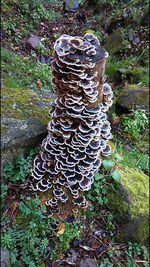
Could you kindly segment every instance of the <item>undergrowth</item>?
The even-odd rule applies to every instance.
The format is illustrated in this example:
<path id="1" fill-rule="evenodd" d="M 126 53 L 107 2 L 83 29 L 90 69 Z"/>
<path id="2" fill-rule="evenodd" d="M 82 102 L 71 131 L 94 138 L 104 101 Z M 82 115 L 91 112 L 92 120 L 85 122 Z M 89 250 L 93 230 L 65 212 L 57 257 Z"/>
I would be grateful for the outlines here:
<path id="1" fill-rule="evenodd" d="M 140 266 L 147 267 L 149 266 L 149 258 L 148 251 L 146 247 L 140 244 L 131 242 L 127 242 L 127 245 L 123 245 L 125 246 L 124 253 L 122 253 L 121 247 L 119 244 L 113 245 L 115 244 L 112 244 L 106 253 L 104 257 L 103 254 L 99 262 L 100 263 L 100 267 L 104 266 L 111 267 L 121 267 L 125 266 L 132 267 L 136 267 Z M 141 259 L 142 257 L 142 261 Z"/>
<path id="2" fill-rule="evenodd" d="M 149 168 L 149 148 L 147 143 L 143 142 L 139 143 L 139 145 L 128 145 L 128 142 L 121 143 L 120 141 L 116 141 L 116 146 L 118 150 L 118 152 L 122 153 L 123 160 L 122 163 L 127 166 L 135 168 L 138 168 L 144 171 L 144 172 L 148 172 Z"/>
<path id="3" fill-rule="evenodd" d="M 116 79 L 123 83 L 128 81 L 128 83 L 133 84 L 138 84 L 138 83 L 142 84 L 146 86 L 149 86 L 149 72 L 148 65 L 144 66 L 146 67 L 141 66 L 141 63 L 136 61 L 137 57 L 128 57 L 124 59 L 117 59 L 117 57 L 111 56 L 110 56 L 107 61 L 106 68 L 106 75 L 107 75 L 110 82 L 112 82 L 116 80 Z"/>
<path id="4" fill-rule="evenodd" d="M 64 253 L 69 249 L 70 249 L 70 244 L 71 242 L 74 238 L 79 239 L 80 239 L 82 234 L 84 225 L 79 221 L 74 221 L 71 225 L 66 223 L 64 224 L 65 228 L 64 233 L 62 234 L 57 233 L 55 237 L 54 243 L 55 243 L 53 250 L 51 251 L 50 258 L 52 260 L 59 260 Z"/>
<path id="5" fill-rule="evenodd" d="M 50 8 L 47 9 L 46 3 L 42 0 L 43 1 L 37 0 L 38 1 L 30 0 L 32 1 L 24 0 L 15 0 L 17 1 L 9 0 L 2 0 L 1 4 L 2 10 L 2 29 L 5 33 L 5 35 L 7 35 L 8 40 L 10 39 L 15 41 L 16 43 L 20 41 L 24 36 L 28 36 L 32 33 L 33 33 L 35 29 L 39 24 L 39 23 L 44 21 L 45 20 L 54 21 L 59 17 L 61 16 L 60 13 L 55 11 L 54 6 L 58 4 L 58 1 L 48 1 Z"/>
<path id="6" fill-rule="evenodd" d="M 20 196 L 11 203 L 7 209 L 2 204 L 3 214 L 1 223 L 2 225 L 2 247 L 9 250 L 12 267 L 21 267 L 24 263 L 30 267 L 38 267 L 45 266 L 44 262 L 48 258 L 53 261 L 59 260 L 66 251 L 71 248 L 71 241 L 75 239 L 83 240 L 82 239 L 86 222 L 76 219 L 72 224 L 68 224 L 64 221 L 60 221 L 61 225 L 64 229 L 55 233 L 50 228 L 50 223 L 54 222 L 55 218 L 44 219 L 45 206 L 41 205 L 41 200 L 37 197 L 28 197 Z M 99 217 L 101 221 L 103 230 L 103 239 L 110 235 L 112 239 L 104 256 L 101 257 L 99 262 L 100 266 L 103 264 L 107 264 L 107 266 L 126 266 L 125 263 L 130 264 L 132 267 L 141 256 L 145 261 L 144 266 L 148 267 L 148 252 L 146 247 L 135 243 L 129 242 L 126 246 L 124 250 L 120 250 L 119 245 L 113 243 L 114 235 L 116 228 L 114 215 L 105 208 L 108 202 L 107 197 L 107 193 L 110 188 L 114 190 L 113 181 L 119 183 L 120 183 L 120 175 L 115 168 L 116 164 L 123 160 L 119 153 L 114 152 L 110 159 L 103 160 L 103 165 L 99 172 L 95 173 L 95 179 L 91 190 L 86 194 L 86 198 L 91 201 L 90 208 L 83 214 L 89 219 L 89 224 L 93 224 L 93 221 L 99 213 Z M 26 181 L 24 175 L 26 175 L 26 172 L 36 152 L 38 152 L 39 148 L 35 150 L 31 150 L 27 156 L 20 155 L 10 171 L 9 165 L 6 165 L 4 175 L 7 183 L 10 181 L 17 183 Z M 3 201 L 7 201 L 7 185 L 3 183 Z M 112 256 L 114 262 L 112 264 Z M 11 171 L 13 175 L 11 176 Z M 137 264 L 136 266 L 141 266 Z"/>
<path id="7" fill-rule="evenodd" d="M 15 222 L 14 222 L 8 227 L 3 227 L 2 234 L 2 238 L 1 240 L 3 249 L 9 249 L 11 263 L 13 267 L 21 267 L 23 263 L 29 265 L 27 266 L 34 267 L 39 266 L 42 261 L 46 258 L 48 253 L 47 249 L 49 244 L 49 235 L 51 231 L 49 227 L 49 222 L 43 216 L 43 212 L 45 211 L 45 207 L 41 206 L 41 202 L 38 198 L 32 199 L 29 196 L 26 201 L 22 200 L 18 205 L 18 214 Z M 6 218 L 2 217 L 2 223 L 5 223 Z"/>
<path id="8" fill-rule="evenodd" d="M 5 179 L 14 183 L 20 182 L 25 183 L 26 178 L 32 166 L 32 162 L 33 158 L 35 155 L 40 149 L 40 147 L 37 147 L 37 148 L 30 150 L 29 154 L 27 157 L 22 154 L 19 155 L 16 159 L 15 163 L 13 163 L 10 161 L 5 164 L 3 171 L 4 171 L 3 176 Z"/>
<path id="9" fill-rule="evenodd" d="M 134 110 L 132 109 L 128 115 L 122 115 L 120 118 L 122 125 L 124 129 L 124 132 L 129 134 L 133 137 L 131 138 L 137 139 L 142 136 L 144 131 L 145 132 L 148 126 L 148 121 L 149 123 L 148 117 L 145 111 L 145 110 L 140 109 Z"/>
<path id="10" fill-rule="evenodd" d="M 116 167 L 117 162 L 119 162 L 123 159 L 122 158 L 119 154 L 115 153 L 117 154 L 113 154 L 112 159 L 106 160 L 107 159 L 103 160 L 103 162 L 102 167 L 98 173 L 97 171 L 94 175 L 94 182 L 92 187 L 86 194 L 87 199 L 91 200 L 92 202 L 90 206 L 90 211 L 95 210 L 97 205 L 98 208 L 99 206 L 100 205 L 104 205 L 108 203 L 108 200 L 106 196 L 110 186 L 114 191 L 115 189 L 113 185 L 113 180 L 114 180 L 119 183 L 121 178 L 119 172 L 115 169 Z"/>
<path id="11" fill-rule="evenodd" d="M 114 133 L 113 141 L 114 139 L 114 144 L 118 152 L 118 153 L 122 154 L 122 163 L 130 167 L 138 168 L 142 170 L 147 173 L 148 173 L 149 167 L 149 132 L 148 125 L 149 117 L 148 113 L 144 110 L 139 109 L 133 110 L 131 110 L 129 114 L 124 114 L 119 117 L 118 118 L 114 112 L 113 117 L 115 121 L 119 118 L 120 123 L 120 127 L 122 130 L 122 138 L 119 138 L 119 135 L 116 133 Z"/>
<path id="12" fill-rule="evenodd" d="M 30 88 L 46 90 L 51 91 L 53 87 L 51 80 L 52 76 L 52 70 L 50 65 L 48 64 L 44 64 L 38 61 L 32 61 L 34 60 L 28 57 L 24 57 L 21 55 L 17 55 L 13 52 L 11 52 L 5 49 L 2 49 L 1 54 L 2 77 L 4 80 L 4 85 L 11 88 L 23 88 L 27 87 Z"/>
<path id="13" fill-rule="evenodd" d="M 50 223 L 54 223 L 55 218 L 45 219 L 44 214 L 46 207 L 42 205 L 40 199 L 37 197 L 28 197 L 26 198 L 22 195 L 10 204 L 8 209 L 4 208 L 7 204 L 8 190 L 8 185 L 9 181 L 15 183 L 24 183 L 30 170 L 32 166 L 32 162 L 35 156 L 39 151 L 40 147 L 29 150 L 26 155 L 20 154 L 16 159 L 14 163 L 8 162 L 4 167 L 3 172 L 4 182 L 1 186 L 2 193 L 1 196 L 1 208 L 3 212 L 1 223 L 2 229 L 2 247 L 9 250 L 12 267 L 21 267 L 23 263 L 26 264 L 30 267 L 37 267 L 48 257 L 53 260 L 57 259 L 61 257 L 62 253 L 70 247 L 70 243 L 73 238 L 79 238 L 82 231 L 83 226 L 77 221 L 75 221 L 71 224 L 63 223 L 65 231 L 64 234 L 54 233 L 50 228 Z"/>

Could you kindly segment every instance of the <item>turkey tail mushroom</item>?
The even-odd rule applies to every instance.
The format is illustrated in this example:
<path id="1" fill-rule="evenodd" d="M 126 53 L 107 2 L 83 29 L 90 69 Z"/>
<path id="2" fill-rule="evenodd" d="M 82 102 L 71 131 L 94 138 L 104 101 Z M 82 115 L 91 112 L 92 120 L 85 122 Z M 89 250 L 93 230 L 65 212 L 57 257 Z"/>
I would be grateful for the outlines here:
<path id="1" fill-rule="evenodd" d="M 111 137 L 111 129 L 110 124 L 107 120 L 106 112 L 112 104 L 113 93 L 110 85 L 105 82 L 105 60 L 108 54 L 101 46 L 97 38 L 92 34 L 86 34 L 82 37 L 76 36 L 72 37 L 65 34 L 56 40 L 54 47 L 54 60 L 52 61 L 53 75 L 52 82 L 55 88 L 54 89 L 57 94 L 56 99 L 52 102 L 52 106 L 50 113 L 53 118 L 48 125 L 48 136 L 43 140 L 40 153 L 36 156 L 34 161 L 30 179 L 30 190 L 36 191 L 40 191 L 44 194 L 46 190 L 50 190 L 49 199 L 45 202 L 50 216 L 61 213 L 61 209 L 69 200 L 72 206 L 69 211 L 77 212 L 79 207 L 87 208 L 87 204 L 83 192 L 89 190 L 94 180 L 94 173 L 98 170 L 101 165 L 101 161 L 102 156 L 109 156 L 112 148 L 108 145 L 108 141 Z M 56 226 L 52 226 L 55 231 Z"/>

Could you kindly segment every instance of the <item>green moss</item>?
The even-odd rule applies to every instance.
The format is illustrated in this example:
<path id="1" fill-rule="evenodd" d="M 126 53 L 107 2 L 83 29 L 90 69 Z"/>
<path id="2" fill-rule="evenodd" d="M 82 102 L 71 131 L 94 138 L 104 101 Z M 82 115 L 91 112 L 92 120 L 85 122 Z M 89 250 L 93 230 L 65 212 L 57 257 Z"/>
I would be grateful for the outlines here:
<path id="1" fill-rule="evenodd" d="M 149 204 L 148 199 L 149 195 L 148 188 L 148 176 L 146 175 L 141 171 L 137 169 L 131 168 L 127 166 L 123 166 L 123 165 L 118 167 L 118 170 L 121 176 L 121 182 L 124 187 L 129 191 L 131 196 L 131 200 L 133 203 L 133 205 L 131 205 L 131 209 L 132 215 L 136 217 L 139 214 L 143 214 L 147 213 L 148 215 L 148 206 Z"/>
<path id="2" fill-rule="evenodd" d="M 3 126 L 1 128 L 1 134 L 3 134 L 7 129 L 7 127 Z"/>
<path id="3" fill-rule="evenodd" d="M 124 40 L 122 36 L 122 29 L 120 29 L 122 28 L 118 29 L 111 34 L 106 40 L 106 44 L 105 42 L 104 47 L 106 50 L 107 51 L 113 54 L 119 51 L 120 51 L 124 44 Z"/>
<path id="4" fill-rule="evenodd" d="M 139 239 L 141 243 L 146 243 L 144 244 L 148 243 L 149 231 L 149 217 L 144 216 L 146 217 L 142 218 L 142 220 L 137 230 L 137 234 L 138 238 Z M 142 228 L 142 232 L 141 230 Z"/>
<path id="5" fill-rule="evenodd" d="M 34 92 L 27 88 L 26 89 L 20 88 L 12 88 L 4 87 L 6 88 L 2 88 L 2 108 L 1 108 L 3 117 L 4 116 L 11 117 L 19 119 L 25 119 L 30 117 L 34 117 L 46 125 L 50 119 L 49 110 L 47 106 L 48 101 L 50 106 L 51 100 L 51 99 L 42 98 L 40 99 L 38 95 Z M 44 105 L 45 102 L 45 107 Z"/>
<path id="6" fill-rule="evenodd" d="M 129 203 L 126 202 L 124 198 L 124 197 L 123 193 L 122 195 L 116 183 L 116 192 L 115 192 L 111 190 L 107 193 L 106 198 L 108 199 L 108 203 L 107 205 L 108 207 L 112 212 L 115 217 L 117 222 L 120 224 L 122 224 L 123 221 L 124 225 L 130 219 L 131 215 L 130 211 L 130 207 Z"/>
<path id="7" fill-rule="evenodd" d="M 149 97 L 148 99 L 149 88 L 145 86 L 141 85 L 130 84 L 122 88 L 122 89 L 118 95 L 117 100 L 118 104 L 122 106 L 127 108 L 131 108 L 132 104 L 134 103 L 141 108 L 143 108 L 143 106 L 145 106 L 144 109 L 148 110 L 149 106 Z"/>
<path id="8" fill-rule="evenodd" d="M 149 196 L 148 187 L 149 189 L 148 182 L 148 177 L 143 172 L 138 169 L 129 167 L 127 166 L 121 165 L 117 167 L 117 168 L 121 176 L 121 185 L 116 184 L 116 192 L 110 190 L 107 195 L 108 202 L 108 206 L 115 216 L 117 220 L 121 226 L 118 238 L 125 241 L 130 239 L 134 241 L 142 243 L 146 243 L 146 241 L 149 235 L 149 204 L 148 199 L 149 201 L 148 194 Z"/>
<path id="9" fill-rule="evenodd" d="M 130 213 L 132 216 L 134 218 L 140 214 L 144 215 L 145 213 L 148 214 L 148 194 L 149 196 L 148 187 L 148 176 L 138 169 L 129 167 L 127 166 L 121 165 L 117 167 L 117 168 L 121 176 L 121 184 L 125 189 L 120 189 L 120 185 L 116 185 L 117 192 L 109 191 L 109 192 L 107 196 L 109 200 L 109 206 L 115 210 L 120 216 L 121 218 L 124 213 L 125 212 L 129 212 L 128 208 L 129 210 L 130 208 Z"/>

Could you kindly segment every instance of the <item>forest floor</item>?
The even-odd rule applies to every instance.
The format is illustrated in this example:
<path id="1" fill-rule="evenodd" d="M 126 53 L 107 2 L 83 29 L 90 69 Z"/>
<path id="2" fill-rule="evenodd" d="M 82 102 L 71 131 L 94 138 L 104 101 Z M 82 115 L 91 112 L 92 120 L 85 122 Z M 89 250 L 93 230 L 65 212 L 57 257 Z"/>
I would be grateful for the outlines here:
<path id="1" fill-rule="evenodd" d="M 18 86 L 29 87 L 48 91 L 52 90 L 51 85 L 47 76 L 47 68 L 44 66 L 49 66 L 53 56 L 53 49 L 55 41 L 63 34 L 83 36 L 85 32 L 93 32 L 100 41 L 102 46 L 105 45 L 108 36 L 114 31 L 121 27 L 123 34 L 123 44 L 120 50 L 114 53 L 110 53 L 110 58 L 106 67 L 107 81 L 111 84 L 114 94 L 114 99 L 116 99 L 118 93 L 121 88 L 129 83 L 148 85 L 148 51 L 148 28 L 146 14 L 147 0 L 143 8 L 141 1 L 136 1 L 131 5 L 130 1 L 124 1 L 117 3 L 117 1 L 104 1 L 104 6 L 88 5 L 85 1 L 81 1 L 78 11 L 72 12 L 65 11 L 61 1 L 47 1 L 44 5 L 44 12 L 39 2 L 31 7 L 34 2 L 25 1 L 22 3 L 17 0 L 15 5 L 11 5 L 11 1 L 2 1 L 2 16 L 3 20 L 2 27 L 2 82 L 9 87 Z M 149 266 L 148 259 L 148 248 L 135 242 L 126 242 L 120 243 L 115 241 L 115 237 L 118 231 L 119 225 L 114 215 L 110 211 L 107 206 L 106 193 L 103 186 L 112 182 L 104 180 L 99 193 L 103 199 L 100 205 L 95 194 L 93 200 L 88 199 L 92 207 L 85 212 L 81 212 L 76 219 L 70 217 L 70 224 L 61 223 L 61 227 L 58 233 L 49 233 L 48 229 L 44 230 L 34 225 L 40 217 L 41 211 L 38 201 L 28 199 L 24 207 L 25 199 L 20 206 L 21 197 L 19 189 L 15 191 L 6 175 L 6 182 L 3 186 L 4 190 L 3 194 L 4 198 L 2 224 L 4 231 L 3 246 L 9 249 L 14 245 L 15 248 L 11 251 L 11 262 L 13 267 L 26 266 L 32 267 L 36 266 L 41 267 L 55 267 L 60 266 L 67 267 L 71 266 L 84 267 L 88 266 L 95 267 Z M 130 127 L 137 115 L 140 121 L 147 113 L 138 112 L 126 110 L 116 107 L 115 102 L 108 115 L 112 126 L 113 142 L 114 148 L 122 159 L 121 163 L 130 167 L 138 168 L 148 175 L 149 160 L 148 155 L 148 127 L 147 120 L 142 128 L 138 123 L 134 127 Z M 33 244 L 30 244 L 34 249 L 25 247 L 24 241 L 20 237 L 25 238 L 22 232 L 22 224 L 19 228 L 18 215 L 21 211 L 24 216 L 31 226 L 27 226 L 28 239 L 32 238 Z M 31 163 L 34 156 L 37 152 L 37 150 L 19 161 L 20 169 L 26 162 Z M 138 70 L 139 75 L 123 75 L 119 72 L 120 68 L 126 69 Z M 37 36 L 40 44 L 38 47 L 33 42 L 28 41 L 32 35 Z M 14 175 L 18 172 L 20 172 L 19 167 L 13 167 Z M 43 235 L 36 236 L 38 231 L 45 231 Z M 9 65 L 9 58 L 14 58 L 14 63 Z M 38 69 L 38 75 L 34 73 L 35 65 Z M 38 210 L 38 215 L 33 212 L 34 208 Z M 125 132 L 124 120 L 126 122 L 127 130 Z M 12 230 L 16 232 L 16 236 L 11 234 Z M 47 252 L 40 252 L 44 247 Z M 42 243 L 39 248 L 38 242 Z M 45 228 L 46 223 L 42 221 Z M 20 71 L 18 76 L 18 66 Z M 6 167 L 6 172 L 8 175 L 8 170 Z M 35 249 L 37 249 L 37 255 L 36 256 Z M 18 246 L 16 242 L 20 242 Z"/>

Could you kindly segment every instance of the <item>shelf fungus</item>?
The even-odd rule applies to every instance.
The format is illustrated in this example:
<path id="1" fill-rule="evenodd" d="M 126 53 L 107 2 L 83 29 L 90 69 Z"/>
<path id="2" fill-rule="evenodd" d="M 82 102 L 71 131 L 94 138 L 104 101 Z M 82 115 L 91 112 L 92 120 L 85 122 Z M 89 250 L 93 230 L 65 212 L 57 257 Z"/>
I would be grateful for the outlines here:
<path id="1" fill-rule="evenodd" d="M 63 218 L 77 212 L 79 207 L 86 208 L 88 204 L 84 196 L 84 192 L 89 190 L 94 180 L 94 174 L 99 168 L 101 164 L 103 155 L 105 157 L 110 156 L 111 150 L 108 141 L 111 137 L 111 128 L 107 118 L 106 112 L 112 104 L 112 99 L 113 95 L 112 90 L 109 84 L 105 83 L 106 78 L 105 73 L 105 61 L 108 54 L 101 46 L 97 38 L 91 34 L 87 34 L 83 37 L 76 36 L 72 37 L 64 34 L 55 42 L 54 49 L 54 58 L 52 62 L 53 76 L 52 81 L 55 87 L 56 99 L 52 102 L 52 106 L 50 112 L 52 119 L 48 125 L 48 136 L 43 140 L 39 154 L 35 157 L 30 177 L 30 189 L 37 192 L 41 191 L 40 195 L 45 195 L 45 202 L 49 216 L 60 214 Z"/>

